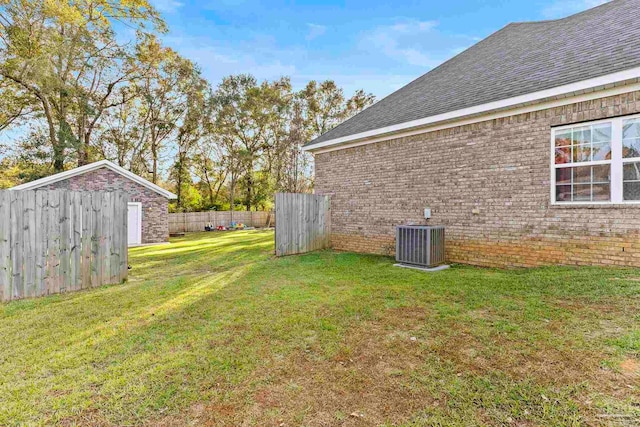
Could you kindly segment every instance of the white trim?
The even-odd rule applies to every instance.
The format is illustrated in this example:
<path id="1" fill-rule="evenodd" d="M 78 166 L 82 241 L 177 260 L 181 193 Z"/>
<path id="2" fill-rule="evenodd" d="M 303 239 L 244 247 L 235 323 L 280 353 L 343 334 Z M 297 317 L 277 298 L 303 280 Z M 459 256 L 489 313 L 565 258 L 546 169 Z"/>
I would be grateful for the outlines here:
<path id="1" fill-rule="evenodd" d="M 623 122 L 626 120 L 631 120 L 640 118 L 640 114 L 631 115 L 561 126 L 552 128 L 550 142 L 550 200 L 552 206 L 611 206 L 640 205 L 640 200 L 635 200 L 627 201 L 623 199 L 623 166 L 625 162 L 633 162 L 635 159 L 624 159 L 622 156 Z M 611 144 L 611 161 L 597 161 L 573 163 L 558 165 L 555 164 L 555 136 L 557 132 L 576 127 L 597 125 L 603 123 L 611 123 L 612 127 Z M 560 202 L 556 201 L 556 170 L 560 168 L 573 167 L 602 165 L 603 164 L 611 164 L 610 177 L 610 201 L 596 201 Z"/>
<path id="2" fill-rule="evenodd" d="M 128 246 L 138 246 L 142 244 L 142 223 L 143 211 L 141 202 L 128 202 L 128 208 L 133 205 L 138 207 L 138 212 L 137 237 L 137 243 L 132 243 L 128 242 Z M 127 213 L 127 227 L 130 227 L 128 222 L 129 218 Z M 128 233 L 127 238 L 128 240 Z"/>
<path id="3" fill-rule="evenodd" d="M 105 167 L 169 199 L 177 199 L 176 195 L 121 167 L 107 160 L 104 160 L 79 167 L 30 182 L 9 188 L 17 191 L 34 189 L 79 175 Z"/>
<path id="4" fill-rule="evenodd" d="M 624 202 L 623 191 L 623 182 L 622 135 L 623 131 L 621 119 L 612 120 L 611 164 L 611 170 L 610 174 L 611 184 L 611 203 L 620 203 Z"/>
<path id="5" fill-rule="evenodd" d="M 557 164 L 553 164 L 556 169 L 571 168 L 581 166 L 594 166 L 605 165 L 609 165 L 613 162 L 610 160 L 599 160 L 597 161 L 593 161 L 574 163 Z M 560 148 L 570 148 L 568 147 L 557 147 Z M 554 148 L 554 155 L 555 153 L 555 146 Z M 613 140 L 611 143 L 613 144 Z"/>
<path id="6" fill-rule="evenodd" d="M 387 139 L 392 135 L 396 137 L 408 136 L 502 117 L 585 101 L 627 92 L 640 89 L 640 66 L 631 69 L 603 76 L 545 90 L 441 114 L 429 117 L 346 136 L 305 146 L 302 150 L 318 153 L 320 149 L 339 145 L 354 142 L 348 146 L 342 146 L 333 149 L 340 149 L 377 142 Z M 488 117 L 486 115 L 497 110 L 509 110 Z M 444 122 L 452 122 L 442 126 L 434 127 Z M 398 135 L 394 135 L 403 131 L 411 131 Z M 516 112 L 512 109 L 522 110 Z M 331 151 L 327 149 L 321 152 Z M 466 118 L 465 122 L 459 123 Z M 479 116 L 473 118 L 469 116 Z"/>
<path id="7" fill-rule="evenodd" d="M 576 127 L 596 125 L 601 124 L 608 123 L 612 122 L 616 118 L 607 118 L 603 119 L 575 123 L 559 126 L 555 126 L 552 128 L 556 131 L 560 131 L 568 129 L 576 128 Z M 628 117 L 633 117 L 632 115 Z"/>

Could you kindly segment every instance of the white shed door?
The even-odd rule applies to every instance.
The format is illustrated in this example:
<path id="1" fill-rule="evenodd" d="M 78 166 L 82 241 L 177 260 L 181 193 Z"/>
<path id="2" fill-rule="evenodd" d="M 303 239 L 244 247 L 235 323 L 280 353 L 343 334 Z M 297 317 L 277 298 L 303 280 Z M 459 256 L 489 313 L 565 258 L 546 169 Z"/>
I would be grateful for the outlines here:
<path id="1" fill-rule="evenodd" d="M 141 203 L 137 202 L 129 202 L 128 205 L 128 244 L 129 246 L 141 244 L 141 232 L 142 214 Z"/>

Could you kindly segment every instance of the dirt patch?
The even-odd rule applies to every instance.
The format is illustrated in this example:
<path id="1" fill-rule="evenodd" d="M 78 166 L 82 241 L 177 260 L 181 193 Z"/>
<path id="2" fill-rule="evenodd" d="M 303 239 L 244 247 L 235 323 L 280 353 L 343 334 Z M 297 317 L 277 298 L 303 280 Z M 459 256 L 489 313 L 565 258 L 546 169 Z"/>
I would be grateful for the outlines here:
<path id="1" fill-rule="evenodd" d="M 627 359 L 621 363 L 620 366 L 623 375 L 633 377 L 640 377 L 640 361 L 633 359 Z"/>
<path id="2" fill-rule="evenodd" d="M 83 413 L 77 416 L 65 418 L 57 424 L 64 427 L 81 426 L 86 426 L 105 427 L 113 425 L 97 410 L 84 410 Z"/>
<path id="3" fill-rule="evenodd" d="M 234 390 L 228 402 L 194 406 L 187 417 L 166 419 L 152 424 L 166 426 L 195 424 L 209 426 L 245 426 L 260 425 L 281 427 L 303 425 L 311 427 L 332 426 L 366 426 L 407 423 L 427 408 L 433 411 L 449 411 L 454 398 L 445 389 L 445 384 L 460 383 L 471 388 L 474 378 L 489 377 L 497 372 L 514 382 L 532 380 L 539 384 L 555 388 L 587 382 L 594 387 L 589 392 L 597 391 L 626 398 L 633 391 L 619 386 L 620 374 L 599 368 L 604 355 L 593 351 L 576 351 L 569 345 L 565 349 L 549 347 L 543 340 L 526 343 L 510 340 L 507 335 L 484 336 L 463 323 L 434 322 L 425 308 L 401 308 L 387 311 L 375 321 L 365 322 L 350 330 L 343 340 L 343 349 L 328 359 L 315 344 L 286 358 L 271 361 Z M 489 415 L 473 401 L 468 403 L 473 423 L 492 425 L 499 424 L 495 414 Z M 592 420 L 595 413 L 586 394 L 575 397 L 574 402 L 584 405 L 579 413 Z M 624 370 L 637 372 L 637 361 L 626 361 Z M 536 425 L 528 419 L 519 419 L 518 425 Z M 488 314 L 480 312 L 480 318 Z"/>

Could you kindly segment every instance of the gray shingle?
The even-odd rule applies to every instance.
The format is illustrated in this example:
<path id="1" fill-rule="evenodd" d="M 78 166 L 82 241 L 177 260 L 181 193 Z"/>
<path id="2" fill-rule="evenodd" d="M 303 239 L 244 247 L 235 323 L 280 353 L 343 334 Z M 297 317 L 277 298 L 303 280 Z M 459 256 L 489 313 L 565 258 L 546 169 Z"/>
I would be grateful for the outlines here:
<path id="1" fill-rule="evenodd" d="M 422 76 L 311 142 L 308 145 L 466 108 L 580 81 L 640 66 L 640 0 L 614 0 L 601 6 L 559 20 L 510 24 L 458 55 Z"/>

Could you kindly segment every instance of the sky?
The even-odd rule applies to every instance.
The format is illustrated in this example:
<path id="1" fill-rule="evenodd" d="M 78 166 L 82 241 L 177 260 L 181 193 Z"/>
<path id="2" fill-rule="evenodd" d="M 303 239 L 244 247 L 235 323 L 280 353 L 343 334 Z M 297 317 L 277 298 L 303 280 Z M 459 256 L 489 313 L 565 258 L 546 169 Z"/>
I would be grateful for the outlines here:
<path id="1" fill-rule="evenodd" d="M 205 77 L 215 87 L 225 75 L 250 73 L 260 80 L 289 76 L 295 89 L 300 89 L 311 80 L 335 80 L 348 97 L 360 88 L 372 94 L 379 100 L 511 22 L 515 22 L 561 18 L 601 4 L 607 0 L 449 0 L 429 1 L 407 0 L 264 0 L 150 0 L 168 24 L 169 32 L 162 36 L 164 43 L 199 65 Z M 16 128 L 0 134 L 0 147 L 25 136 L 26 128 Z M 119 34 L 126 39 L 135 35 L 129 30 Z M 0 149 L 0 159 L 5 154 Z"/>
<path id="2" fill-rule="evenodd" d="M 445 1 L 387 0 L 324 0 L 287 1 L 279 0 L 150 0 L 167 21 L 170 31 L 163 38 L 165 43 L 199 65 L 205 77 L 215 86 L 224 76 L 241 73 L 250 73 L 260 80 L 290 76 L 295 89 L 303 87 L 308 81 L 332 79 L 349 95 L 359 88 L 372 93 L 379 99 L 396 90 L 511 22 L 561 18 L 603 3 L 604 0 L 450 0 Z"/>

